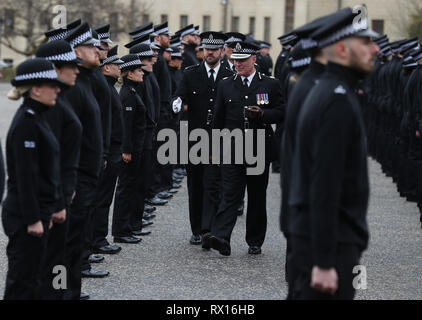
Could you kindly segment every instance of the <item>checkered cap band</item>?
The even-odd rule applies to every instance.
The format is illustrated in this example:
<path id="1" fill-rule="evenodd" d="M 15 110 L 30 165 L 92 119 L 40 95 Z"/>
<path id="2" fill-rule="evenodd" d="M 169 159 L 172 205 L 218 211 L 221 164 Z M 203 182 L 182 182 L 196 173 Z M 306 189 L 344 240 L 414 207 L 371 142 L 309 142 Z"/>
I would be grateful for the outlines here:
<path id="1" fill-rule="evenodd" d="M 205 38 L 203 39 L 201 44 L 205 45 L 209 45 L 222 46 L 220 47 L 224 46 L 225 41 L 222 39 L 213 39 Z"/>
<path id="2" fill-rule="evenodd" d="M 149 34 L 153 32 L 154 32 L 154 30 L 152 26 L 150 29 L 143 31 L 140 32 L 133 35 L 132 36 L 133 39 L 138 38 L 147 34 Z"/>
<path id="3" fill-rule="evenodd" d="M 343 28 L 323 39 L 317 42 L 319 47 L 324 47 L 336 42 L 346 37 L 352 36 L 352 35 L 364 30 L 366 29 L 362 28 L 358 28 L 354 23 Z"/>
<path id="4" fill-rule="evenodd" d="M 254 54 L 254 56 L 257 52 L 256 50 L 247 48 L 243 48 L 239 50 L 235 48 L 233 52 L 233 53 L 238 54 Z"/>
<path id="5" fill-rule="evenodd" d="M 98 35 L 100 39 L 100 40 L 109 39 L 110 37 L 110 33 L 102 33 L 98 34 Z"/>
<path id="6" fill-rule="evenodd" d="M 56 79 L 59 77 L 58 76 L 55 70 L 48 70 L 44 71 L 33 73 L 18 75 L 15 77 L 15 81 L 19 81 L 35 79 Z"/>
<path id="7" fill-rule="evenodd" d="M 291 63 L 291 64 L 293 68 L 297 68 L 309 65 L 311 62 L 311 57 L 306 57 L 308 58 L 305 58 L 297 60 L 293 60 Z"/>
<path id="8" fill-rule="evenodd" d="M 44 59 L 52 61 L 73 61 L 77 59 L 77 57 L 74 51 L 69 51 L 71 52 L 63 53 L 58 55 L 52 56 L 43 57 Z"/>
<path id="9" fill-rule="evenodd" d="M 312 49 L 318 47 L 318 42 L 312 39 L 308 38 L 309 39 L 302 39 L 301 41 L 302 47 L 305 51 L 306 50 Z"/>
<path id="10" fill-rule="evenodd" d="M 182 55 L 180 51 L 178 52 L 173 52 L 171 53 L 171 57 L 182 57 Z"/>
<path id="11" fill-rule="evenodd" d="M 154 56 L 154 54 L 152 50 L 147 50 L 149 51 L 145 51 L 136 53 L 137 55 L 141 57 L 146 56 Z"/>
<path id="12" fill-rule="evenodd" d="M 58 40 L 62 40 L 63 39 L 67 36 L 68 32 L 69 31 L 64 31 L 58 34 L 53 35 L 50 37 L 48 39 L 49 42 Z"/>
<path id="13" fill-rule="evenodd" d="M 80 35 L 74 39 L 70 41 L 71 46 L 74 47 L 79 45 L 83 43 L 89 39 L 90 38 L 92 38 L 92 34 L 91 30 L 88 31 Z M 99 39 L 98 42 L 100 42 Z"/>
<path id="14" fill-rule="evenodd" d="M 121 69 L 133 66 L 142 66 L 142 64 L 140 60 L 134 60 L 127 62 L 120 65 Z"/>
<path id="15" fill-rule="evenodd" d="M 158 35 L 164 34 L 165 33 L 169 33 L 169 28 L 167 27 L 162 29 L 156 30 L 155 29 L 155 33 Z"/>
<path id="16" fill-rule="evenodd" d="M 228 43 L 238 42 L 242 42 L 242 39 L 238 38 L 232 36 L 232 38 L 231 36 L 228 40 L 227 39 L 225 43 L 230 44 Z"/>
<path id="17" fill-rule="evenodd" d="M 182 32 L 181 35 L 182 38 L 187 35 L 195 33 L 195 29 L 193 28 L 189 28 L 191 29 L 188 29 Z"/>
<path id="18" fill-rule="evenodd" d="M 120 59 L 118 55 L 113 55 L 115 56 L 108 57 L 104 60 L 103 61 L 101 65 L 103 66 L 107 64 L 109 64 L 116 60 Z"/>

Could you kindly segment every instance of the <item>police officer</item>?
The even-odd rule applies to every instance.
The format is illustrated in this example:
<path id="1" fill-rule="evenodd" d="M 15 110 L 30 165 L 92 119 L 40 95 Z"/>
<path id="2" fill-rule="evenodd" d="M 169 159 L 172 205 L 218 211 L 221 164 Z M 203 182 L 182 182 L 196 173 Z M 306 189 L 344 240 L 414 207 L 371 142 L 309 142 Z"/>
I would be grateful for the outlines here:
<path id="1" fill-rule="evenodd" d="M 220 80 L 232 75 L 232 71 L 220 63 L 222 49 L 227 38 L 224 34 L 210 31 L 201 34 L 202 45 L 204 46 L 204 63 L 186 68 L 182 80 L 178 89 L 175 94 L 175 99 L 173 103 L 173 111 L 180 112 L 183 105 L 187 105 L 188 123 L 188 129 L 191 131 L 199 128 L 207 130 L 211 137 L 212 120 L 214 115 L 214 109 L 217 93 L 217 87 Z M 190 240 L 190 244 L 197 245 L 202 243 L 201 235 L 211 231 L 211 225 L 220 200 L 220 174 L 218 166 L 207 164 L 194 164 L 190 163 L 187 165 L 188 181 L 189 203 L 189 213 L 192 235 Z"/>
<path id="2" fill-rule="evenodd" d="M 182 70 L 190 66 L 195 65 L 199 63 L 199 61 L 196 56 L 196 52 L 195 49 L 198 45 L 195 39 L 195 27 L 191 24 L 180 30 L 180 35 L 182 39 L 184 45 L 183 48 L 183 57 Z"/>
<path id="3" fill-rule="evenodd" d="M 237 32 L 229 32 L 224 34 L 228 37 L 225 43 L 225 55 L 223 59 L 224 62 L 228 64 L 229 68 L 234 72 L 236 72 L 235 65 L 234 67 L 234 62 L 231 58 L 232 52 L 233 54 L 233 49 L 236 44 L 236 43 L 244 41 L 247 37 L 245 35 Z"/>
<path id="4" fill-rule="evenodd" d="M 52 63 L 39 57 L 24 62 L 17 67 L 16 77 L 11 81 L 15 89 L 9 95 L 10 99 L 17 100 L 23 96 L 25 100 L 14 116 L 7 136 L 6 149 L 8 176 L 8 190 L 6 199 L 3 206 L 2 219 L 4 230 L 9 239 L 7 248 L 8 268 L 4 297 L 5 300 L 31 300 L 40 298 L 40 287 L 42 264 L 46 251 L 48 231 L 52 226 L 52 214 L 57 212 L 57 202 L 60 198 L 60 149 L 59 144 L 53 132 L 45 119 L 42 115 L 56 104 L 57 95 L 60 91 L 59 86 L 65 83 L 59 79 Z M 65 208 L 64 203 L 60 210 Z"/>
<path id="5" fill-rule="evenodd" d="M 339 12 L 325 22 L 323 26 L 311 34 L 310 38 L 316 41 L 328 60 L 326 71 L 306 98 L 299 116 L 297 135 L 290 189 L 290 198 L 289 203 L 294 211 L 289 214 L 289 231 L 292 237 L 292 252 L 293 294 L 293 299 L 352 299 L 354 295 L 352 270 L 354 266 L 358 265 L 361 253 L 366 248 L 368 241 L 368 230 L 366 218 L 369 190 L 367 167 L 366 139 L 359 101 L 355 91 L 361 79 L 374 70 L 374 60 L 379 48 L 369 39 L 378 35 L 373 31 L 354 25 L 355 14 L 350 7 Z"/>
<path id="6" fill-rule="evenodd" d="M 93 88 L 93 72 L 100 64 L 98 50 L 94 45 L 98 42 L 93 39 L 89 23 L 84 23 L 66 36 L 65 40 L 71 44 L 78 58 L 82 59 L 84 62 L 78 65 L 79 73 L 75 86 L 66 91 L 66 96 L 79 119 L 83 127 L 82 140 L 75 197 L 71 205 L 71 213 L 69 223 L 69 228 L 66 246 L 66 261 L 68 280 L 68 289 L 65 295 L 65 299 L 74 299 L 79 300 L 81 296 L 81 281 L 82 259 L 86 234 L 90 209 L 95 198 L 97 184 L 101 170 L 104 164 L 101 113 Z M 90 270 L 91 275 L 102 277 L 107 276 L 109 272 Z M 83 293 L 83 298 L 90 297 Z"/>
<path id="7" fill-rule="evenodd" d="M 119 177 L 116 192 L 114 210 L 115 214 L 113 218 L 113 228 L 112 233 L 114 237 L 114 242 L 127 243 L 133 244 L 138 243 L 143 239 L 133 236 L 131 226 L 131 217 L 139 213 L 141 204 L 139 194 L 139 188 L 141 180 L 140 170 L 142 161 L 145 137 L 147 109 L 135 88 L 143 79 L 143 72 L 141 68 L 143 65 L 136 54 L 130 54 L 120 58 L 125 62 L 120 65 L 123 81 L 123 85 L 119 93 L 123 109 L 123 131 L 122 154 L 123 163 Z"/>
<path id="8" fill-rule="evenodd" d="M 63 206 L 67 209 L 59 214 L 53 216 L 53 226 L 48 236 L 47 251 L 43 273 L 42 298 L 60 300 L 63 298 L 63 290 L 53 288 L 53 279 L 55 275 L 53 272 L 55 266 L 65 264 L 64 259 L 66 239 L 70 210 L 70 204 L 74 195 L 77 178 L 77 169 L 79 157 L 82 133 L 82 126 L 69 101 L 66 97 L 64 89 L 59 93 L 55 107 L 45 113 L 45 117 L 48 123 L 55 135 L 60 145 L 60 183 L 61 195 L 58 208 Z M 36 53 L 36 56 L 50 61 L 54 63 L 58 76 L 61 80 L 65 81 L 68 86 L 74 86 L 79 72 L 77 65 L 83 61 L 77 58 L 70 44 L 63 40 L 54 40 L 40 46 Z"/>
<path id="9" fill-rule="evenodd" d="M 109 217 L 109 213 L 114 194 L 115 187 L 121 164 L 121 157 L 122 133 L 123 129 L 122 108 L 120 97 L 115 87 L 117 81 L 120 76 L 120 66 L 123 62 L 118 55 L 118 46 L 114 46 L 107 52 L 107 58 L 102 61 L 101 69 L 107 81 L 111 95 L 111 125 L 110 150 L 106 166 L 99 181 L 95 204 L 93 211 L 93 228 L 92 245 L 94 253 L 113 254 L 120 252 L 121 246 L 112 245 L 107 241 Z"/>
<path id="10" fill-rule="evenodd" d="M 222 200 L 218 209 L 211 232 L 211 236 L 204 237 L 204 241 L 223 255 L 231 255 L 230 240 L 231 234 L 236 222 L 238 204 L 242 201 L 246 186 L 249 194 L 248 200 L 246 226 L 246 241 L 249 246 L 249 254 L 260 254 L 266 231 L 266 192 L 268 181 L 268 168 L 271 157 L 271 148 L 273 131 L 270 124 L 282 120 L 284 114 L 279 83 L 277 80 L 260 74 L 255 69 L 256 53 L 260 48 L 248 42 L 242 42 L 237 44 L 231 57 L 235 62 L 237 74 L 219 82 L 217 99 L 215 110 L 213 127 L 217 129 L 229 129 L 252 130 L 253 139 L 246 138 L 244 143 L 254 150 L 255 156 L 258 148 L 256 141 L 258 133 L 257 128 L 265 131 L 265 146 L 264 163 L 256 165 L 262 165 L 263 172 L 255 175 L 247 175 L 247 166 L 245 161 L 241 164 L 222 164 L 221 169 L 223 182 L 222 193 Z M 232 145 L 232 156 L 234 150 Z"/>
<path id="11" fill-rule="evenodd" d="M 260 67 L 261 72 L 266 75 L 271 76 L 273 72 L 273 62 L 269 53 L 271 46 L 271 44 L 267 42 L 263 41 L 258 41 L 258 42 L 260 46 L 259 54 L 257 54 L 257 63 Z"/>

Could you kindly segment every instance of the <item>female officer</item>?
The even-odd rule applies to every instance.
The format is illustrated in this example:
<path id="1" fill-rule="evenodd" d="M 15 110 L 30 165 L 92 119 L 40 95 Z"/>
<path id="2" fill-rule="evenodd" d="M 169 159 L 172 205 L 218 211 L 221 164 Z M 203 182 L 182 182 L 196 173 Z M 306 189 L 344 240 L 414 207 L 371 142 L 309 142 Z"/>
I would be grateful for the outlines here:
<path id="1" fill-rule="evenodd" d="M 139 59 L 138 55 L 134 54 L 129 54 L 120 59 L 125 62 L 120 65 L 123 82 L 123 85 L 119 93 L 123 109 L 123 126 L 122 155 L 123 163 L 116 191 L 112 233 L 114 237 L 114 242 L 123 243 L 139 243 L 141 239 L 133 236 L 130 224 L 130 218 L 140 212 L 141 201 L 139 195 L 142 157 L 144 156 L 144 147 L 146 124 L 146 108 L 141 98 L 137 93 L 136 88 L 143 80 L 143 72 L 141 67 L 144 66 Z"/>
<path id="2" fill-rule="evenodd" d="M 65 84 L 58 77 L 53 64 L 45 59 L 35 58 L 24 62 L 18 66 L 16 76 L 12 81 L 14 88 L 8 96 L 12 101 L 24 97 L 23 103 L 15 114 L 8 132 L 6 144 L 6 157 L 8 172 L 8 192 L 3 206 L 2 219 L 5 232 L 9 239 L 7 248 L 8 266 L 4 299 L 9 300 L 22 299 L 26 300 L 39 298 L 40 268 L 46 251 L 47 233 L 52 224 L 51 218 L 53 214 L 64 209 L 56 206 L 60 196 L 59 181 L 59 144 L 54 134 L 44 118 L 43 114 L 56 104 L 57 95 L 60 91 L 59 85 Z"/>

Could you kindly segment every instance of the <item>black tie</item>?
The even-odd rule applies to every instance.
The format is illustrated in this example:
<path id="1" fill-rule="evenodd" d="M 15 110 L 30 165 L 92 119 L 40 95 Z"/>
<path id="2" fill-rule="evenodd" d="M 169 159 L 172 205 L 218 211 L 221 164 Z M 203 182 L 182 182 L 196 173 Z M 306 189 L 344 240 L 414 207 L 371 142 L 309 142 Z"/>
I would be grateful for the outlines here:
<path id="1" fill-rule="evenodd" d="M 210 76 L 209 78 L 212 84 L 214 84 L 215 80 L 214 79 L 214 74 L 215 70 L 214 69 L 210 69 L 209 73 L 210 71 Z"/>
<path id="2" fill-rule="evenodd" d="M 248 87 L 248 78 L 244 78 L 243 83 L 245 87 Z"/>
<path id="3" fill-rule="evenodd" d="M 236 66 L 232 65 L 232 70 L 236 73 L 237 72 L 235 67 Z"/>

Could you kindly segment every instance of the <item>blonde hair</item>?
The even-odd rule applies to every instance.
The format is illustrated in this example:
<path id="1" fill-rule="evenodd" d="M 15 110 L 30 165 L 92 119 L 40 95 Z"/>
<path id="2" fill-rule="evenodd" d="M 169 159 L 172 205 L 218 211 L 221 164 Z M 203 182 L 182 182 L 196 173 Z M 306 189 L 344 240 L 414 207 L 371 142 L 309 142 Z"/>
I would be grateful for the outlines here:
<path id="1" fill-rule="evenodd" d="M 127 78 L 129 71 L 123 71 L 125 72 L 121 72 L 121 76 L 118 78 L 118 82 L 119 84 L 123 84 L 123 79 L 126 78 Z"/>
<path id="2" fill-rule="evenodd" d="M 32 87 L 32 85 L 26 85 L 28 86 L 24 86 L 14 87 L 9 91 L 7 95 L 8 99 L 13 100 L 18 100 L 24 96 L 25 94 L 29 92 Z"/>

